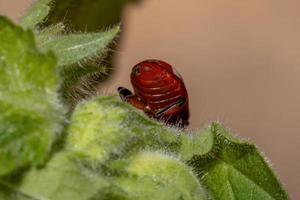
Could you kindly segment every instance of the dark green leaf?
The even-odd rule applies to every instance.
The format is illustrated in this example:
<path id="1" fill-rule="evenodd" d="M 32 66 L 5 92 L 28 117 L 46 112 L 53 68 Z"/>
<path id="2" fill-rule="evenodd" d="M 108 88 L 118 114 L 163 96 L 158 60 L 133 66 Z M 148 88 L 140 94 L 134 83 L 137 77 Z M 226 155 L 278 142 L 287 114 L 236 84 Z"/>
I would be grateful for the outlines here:
<path id="1" fill-rule="evenodd" d="M 138 1 L 140 0 L 77 0 L 63 0 L 65 1 L 58 0 L 54 0 L 54 6 L 51 11 L 50 15 L 48 19 L 47 24 L 55 24 L 63 21 L 64 22 L 69 25 L 76 30 L 85 31 L 98 31 L 103 29 L 120 23 L 123 10 L 125 6 L 129 3 Z"/>
<path id="2" fill-rule="evenodd" d="M 200 175 L 202 182 L 206 187 L 211 195 L 212 199 L 223 200 L 238 200 L 242 199 L 257 200 L 266 199 L 273 200 L 284 200 L 289 199 L 287 194 L 282 187 L 280 183 L 261 154 L 254 145 L 246 142 L 240 142 L 229 134 L 223 127 L 216 123 L 214 123 L 211 128 L 212 133 L 214 136 L 214 145 L 210 152 L 204 155 L 195 155 L 189 162 Z"/>

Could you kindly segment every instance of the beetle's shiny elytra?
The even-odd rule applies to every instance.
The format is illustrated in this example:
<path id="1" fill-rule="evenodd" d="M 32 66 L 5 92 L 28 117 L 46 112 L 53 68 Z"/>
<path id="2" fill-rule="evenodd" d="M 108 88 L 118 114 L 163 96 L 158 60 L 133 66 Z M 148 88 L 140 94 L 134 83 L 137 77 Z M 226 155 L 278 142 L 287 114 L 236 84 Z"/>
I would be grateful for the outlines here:
<path id="1" fill-rule="evenodd" d="M 144 111 L 149 116 L 157 119 L 171 125 L 182 127 L 188 126 L 189 112 L 188 94 L 183 81 L 179 74 L 172 66 L 165 62 L 158 60 L 146 60 L 134 66 L 131 73 L 131 81 L 134 90 L 134 94 L 129 90 L 123 87 L 119 87 L 118 89 L 121 99 Z"/>

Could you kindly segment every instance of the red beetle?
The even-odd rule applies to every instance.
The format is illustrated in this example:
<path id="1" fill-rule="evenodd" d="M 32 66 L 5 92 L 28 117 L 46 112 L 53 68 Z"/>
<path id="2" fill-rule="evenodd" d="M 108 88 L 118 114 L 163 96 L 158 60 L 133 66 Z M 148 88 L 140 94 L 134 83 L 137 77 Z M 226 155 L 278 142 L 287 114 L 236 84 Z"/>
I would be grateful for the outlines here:
<path id="1" fill-rule="evenodd" d="M 165 122 L 166 124 L 173 125 L 180 127 L 184 127 L 188 125 L 189 111 L 188 95 L 183 81 L 178 72 L 168 63 L 158 60 L 146 60 L 134 66 L 131 73 L 131 81 L 135 95 L 129 90 L 123 87 L 119 87 L 118 90 L 120 96 L 122 100 L 128 102 L 137 108 L 143 110 L 148 116 Z"/>

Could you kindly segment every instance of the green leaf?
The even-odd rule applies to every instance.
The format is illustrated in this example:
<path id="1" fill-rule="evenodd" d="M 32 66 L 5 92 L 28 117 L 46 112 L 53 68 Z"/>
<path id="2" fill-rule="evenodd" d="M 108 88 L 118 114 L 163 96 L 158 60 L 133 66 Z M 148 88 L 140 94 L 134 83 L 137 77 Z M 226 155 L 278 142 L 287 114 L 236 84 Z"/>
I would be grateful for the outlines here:
<path id="1" fill-rule="evenodd" d="M 71 109 L 80 101 L 96 94 L 98 85 L 108 74 L 109 68 L 102 64 L 101 63 L 109 50 L 109 44 L 112 43 L 119 32 L 119 26 L 104 32 L 98 33 L 62 35 L 61 33 L 64 28 L 63 24 L 57 24 L 44 29 L 40 32 L 38 34 L 39 47 L 44 51 L 51 50 L 55 52 L 59 60 L 59 65 L 65 65 L 61 71 L 63 82 L 62 86 L 60 90 L 65 105 Z"/>
<path id="2" fill-rule="evenodd" d="M 62 0 L 53 0 L 53 6 L 45 24 L 43 25 L 47 26 L 58 23 L 62 21 L 69 26 L 69 29 L 77 31 L 86 32 L 97 32 L 101 30 L 107 29 L 109 27 L 113 27 L 117 24 L 120 24 L 124 9 L 128 4 L 140 1 L 141 0 Z M 85 82 L 96 83 L 92 87 L 94 88 L 98 86 L 97 84 L 101 83 L 108 79 L 114 68 L 113 63 L 113 55 L 117 46 L 118 45 L 114 45 L 118 42 L 117 38 L 114 43 L 109 44 L 109 49 L 113 49 L 107 53 L 105 58 L 101 58 L 97 60 L 98 66 L 107 66 L 110 70 L 105 74 L 101 74 L 101 78 L 97 77 L 95 82 L 94 78 L 90 79 L 85 79 Z M 71 104 L 75 104 L 73 103 L 79 101 L 83 98 L 82 97 L 86 91 L 80 92 L 80 89 L 85 87 L 85 84 L 81 84 L 79 90 L 77 89 L 75 93 L 73 92 L 67 92 L 71 95 L 76 97 L 71 100 Z M 89 66 L 84 63 L 84 67 Z M 92 94 L 96 90 L 92 89 Z M 75 88 L 69 88 L 72 90 Z M 79 66 L 82 67 L 82 64 Z M 91 90 L 90 88 L 87 90 Z"/>
<path id="3" fill-rule="evenodd" d="M 133 155 L 132 159 L 138 162 L 136 154 L 141 149 L 161 149 L 165 152 L 170 151 L 174 151 L 179 144 L 178 138 L 176 130 L 163 127 L 158 123 L 151 120 L 139 111 L 133 108 L 128 104 L 120 101 L 113 97 L 97 97 L 89 101 L 79 104 L 74 111 L 70 121 L 69 132 L 66 142 L 66 149 L 71 152 L 75 158 L 80 158 L 86 165 L 97 171 L 101 171 L 102 174 L 108 174 L 112 179 L 112 184 L 108 190 L 104 190 L 94 197 L 95 200 L 101 197 L 105 199 L 135 199 L 144 199 L 145 195 L 158 195 L 162 193 L 157 193 L 157 182 L 148 177 L 155 177 L 159 178 L 158 172 L 151 172 L 149 168 L 139 172 L 134 169 L 134 163 L 126 157 Z M 162 163 L 162 158 L 152 165 L 160 163 L 161 168 L 161 172 L 165 173 L 169 169 L 177 168 L 181 172 L 184 165 L 186 170 L 187 168 L 184 163 L 172 158 L 172 164 L 166 165 Z M 172 179 L 167 183 L 161 176 L 161 183 L 164 190 L 170 193 L 174 190 L 174 186 L 179 187 L 179 180 L 181 176 L 179 174 L 178 180 Z M 195 185 L 191 184 L 191 190 L 196 193 L 187 195 L 201 195 L 197 191 L 202 191 L 200 186 L 196 191 L 192 190 L 199 183 L 190 171 L 187 171 L 188 176 Z M 128 191 L 127 182 L 132 182 L 131 187 L 132 191 Z M 141 178 L 134 178 L 137 174 L 133 175 L 136 173 L 144 172 L 144 174 L 140 174 Z M 126 173 L 131 173 L 131 177 L 126 177 Z M 181 190 L 184 191 L 190 187 L 186 186 Z M 149 155 L 149 167 L 151 162 L 151 155 Z M 153 159 L 159 157 L 158 152 Z M 162 157 L 167 159 L 163 152 Z M 179 191 L 176 195 L 182 195 Z M 176 167 L 175 162 L 180 166 Z M 138 186 L 134 192 L 134 187 Z M 142 162 L 141 158 L 139 162 Z M 171 177 L 173 173 L 169 175 Z"/>
<path id="4" fill-rule="evenodd" d="M 96 65 L 89 65 L 80 67 L 79 65 L 66 66 L 63 70 L 61 74 L 64 79 L 64 82 L 62 86 L 60 91 L 62 95 L 64 103 L 71 109 L 79 102 L 83 99 L 87 99 L 92 96 L 98 95 L 98 88 L 99 82 L 103 80 L 108 73 L 109 70 L 108 67 L 100 65 L 100 66 Z"/>
<path id="5" fill-rule="evenodd" d="M 34 29 L 38 24 L 43 22 L 43 21 L 47 16 L 50 11 L 50 7 L 49 4 L 50 4 L 52 0 L 36 0 L 36 1 L 31 7 L 25 16 L 21 18 L 20 24 L 25 28 Z"/>
<path id="6" fill-rule="evenodd" d="M 65 82 L 71 85 L 73 85 L 77 83 L 79 79 L 88 75 L 99 74 L 107 73 L 107 68 L 104 66 L 85 66 L 81 67 L 77 66 L 73 67 L 74 66 L 67 66 L 69 67 L 65 67 L 63 73 L 63 77 L 65 78 Z"/>
<path id="7" fill-rule="evenodd" d="M 166 128 L 148 118 L 142 113 L 128 105 L 112 97 L 98 97 L 90 101 L 78 105 L 71 119 L 70 126 L 65 149 L 54 155 L 44 168 L 30 170 L 19 180 L 20 176 L 17 176 L 17 180 L 10 178 L 0 180 L 0 192 L 4 200 L 15 199 L 41 199 L 54 200 L 73 199 L 77 200 L 96 199 L 162 199 L 182 199 L 186 200 L 199 199 L 206 199 L 205 194 L 196 176 L 188 166 L 177 158 L 165 152 L 175 152 L 179 144 L 177 133 L 175 129 Z M 138 150 L 148 149 L 146 152 Z"/>
<path id="8" fill-rule="evenodd" d="M 4 17 L 0 17 L 0 116 L 0 175 L 4 175 L 13 171 L 17 168 L 23 167 L 31 164 L 35 166 L 43 164 L 51 150 L 51 147 L 58 137 L 62 127 L 63 115 L 63 109 L 58 100 L 56 92 L 59 84 L 58 75 L 56 72 L 56 59 L 52 53 L 42 54 L 36 49 L 32 31 L 24 31 L 20 28 L 14 25 Z"/>
<path id="9" fill-rule="evenodd" d="M 175 152 L 178 150 L 180 141 L 178 135 L 179 131 L 165 127 L 147 117 L 142 113 L 129 105 L 112 97 L 97 97 L 87 102 L 83 102 L 77 106 L 71 118 L 66 144 L 66 149 L 71 152 L 74 157 L 83 161 L 85 165 L 104 174 L 108 174 L 112 179 L 112 184 L 108 190 L 101 191 L 94 199 L 98 199 L 100 196 L 105 199 L 205 199 L 205 195 L 199 182 L 193 172 L 180 160 L 166 154 L 163 152 Z M 142 149 L 148 149 L 146 152 L 137 153 Z"/>
<path id="10" fill-rule="evenodd" d="M 117 178 L 114 184 L 123 190 L 123 195 L 119 193 L 119 196 L 123 196 L 123 199 L 128 199 L 153 200 L 151 199 L 160 200 L 172 200 L 176 199 L 189 200 L 202 200 L 206 199 L 205 193 L 195 174 L 184 163 L 170 155 L 167 155 L 162 152 L 154 152 L 144 151 L 146 152 L 141 152 L 129 158 L 130 162 L 126 169 L 127 175 Z"/>
<path id="11" fill-rule="evenodd" d="M 19 200 L 23 199 L 34 200 L 39 200 L 43 199 L 48 200 L 66 200 L 70 199 L 75 200 L 88 200 L 94 196 L 102 189 L 108 186 L 108 182 L 105 178 L 84 169 L 84 167 L 79 165 L 75 160 L 71 159 L 67 152 L 61 152 L 54 155 L 52 159 L 48 162 L 46 167 L 39 169 L 32 169 L 22 177 L 12 181 L 5 179 L 0 180 L 0 197 L 4 200 L 12 200 L 10 199 Z"/>
<path id="12" fill-rule="evenodd" d="M 210 152 L 213 147 L 214 143 L 214 136 L 211 132 L 210 128 L 207 128 L 202 130 L 195 133 L 189 134 L 180 135 L 181 143 L 180 149 L 179 153 L 182 158 L 183 159 L 187 161 L 191 159 L 194 155 L 204 155 Z"/>
<path id="13" fill-rule="evenodd" d="M 101 54 L 106 53 L 107 47 L 114 39 L 118 34 L 120 29 L 118 25 L 116 27 L 104 32 L 99 33 L 81 34 L 73 34 L 60 36 L 39 45 L 42 50 L 52 50 L 57 56 L 59 61 L 59 65 L 70 65 L 84 60 L 85 59 L 91 59 Z"/>
<path id="14" fill-rule="evenodd" d="M 279 200 L 288 198 L 286 193 L 283 189 L 278 180 L 264 159 L 252 144 L 241 142 L 216 123 L 210 128 L 190 135 L 182 134 L 178 131 L 164 127 L 158 123 L 149 119 L 141 113 L 137 111 L 127 104 L 118 101 L 111 97 L 98 97 L 91 101 L 80 104 L 76 109 L 72 117 L 69 132 L 67 139 L 67 149 L 73 153 L 75 157 L 79 157 L 87 161 L 88 165 L 96 169 L 101 166 L 105 166 L 111 170 L 110 173 L 115 175 L 120 173 L 124 174 L 124 168 L 130 174 L 134 172 L 127 170 L 127 166 L 129 161 L 128 157 L 135 156 L 138 151 L 145 149 L 150 149 L 150 151 L 162 150 L 168 152 L 178 153 L 179 158 L 188 163 L 199 175 L 199 179 L 207 189 L 212 199 L 273 199 Z M 145 179 L 136 179 L 137 173 L 132 177 L 122 177 L 116 181 L 118 189 L 123 188 L 113 196 L 120 199 L 125 198 L 133 199 L 135 194 L 144 194 L 145 192 L 142 187 L 136 187 L 145 184 L 146 191 L 151 192 L 151 180 Z M 160 167 L 150 163 L 146 163 L 154 170 Z M 141 163 L 137 165 L 144 170 Z M 143 162 L 146 162 L 145 155 Z"/>
<path id="15" fill-rule="evenodd" d="M 180 132 L 173 129 L 167 128 L 156 122 L 151 120 L 139 111 L 131 107 L 129 104 L 121 102 L 113 97 L 97 97 L 90 101 L 79 104 L 74 111 L 70 121 L 69 132 L 67 137 L 66 148 L 77 156 L 83 158 L 89 162 L 92 167 L 104 165 L 109 165 L 109 161 L 116 157 L 120 157 L 128 154 L 135 153 L 138 149 L 142 149 L 148 147 L 159 149 L 163 149 L 166 151 L 173 151 L 178 148 L 179 142 L 177 134 Z"/>
<path id="16" fill-rule="evenodd" d="M 33 169 L 17 182 L 13 179 L 1 179 L 0 195 L 4 200 L 15 199 L 46 199 L 50 200 L 71 199 L 80 200 L 139 199 L 143 200 L 158 199 L 224 199 L 228 200 L 235 199 L 259 199 L 282 200 L 289 198 L 274 174 L 254 145 L 240 141 L 215 122 L 210 128 L 193 134 L 188 135 L 174 129 L 168 128 L 159 123 L 148 118 L 142 113 L 126 103 L 120 101 L 113 97 L 96 97 L 91 100 L 80 104 L 76 107 L 70 121 L 69 132 L 67 136 L 65 149 L 60 153 L 55 154 L 45 168 Z M 204 192 L 202 185 L 204 186 L 208 194 Z"/>
<path id="17" fill-rule="evenodd" d="M 59 24 L 54 24 L 49 26 L 42 29 L 37 32 L 36 33 L 36 38 L 37 44 L 41 44 L 40 45 L 48 42 L 52 40 L 57 38 L 57 37 L 65 32 L 65 25 L 62 23 L 57 23 Z"/>
<path id="18" fill-rule="evenodd" d="M 200 176 L 202 182 L 206 187 L 210 194 L 212 199 L 225 200 L 248 199 L 283 200 L 289 199 L 287 194 L 263 157 L 259 152 L 254 145 L 246 142 L 241 142 L 231 136 L 228 131 L 218 124 L 214 123 L 211 128 L 211 131 L 214 136 L 214 145 L 208 154 L 202 155 L 195 155 L 189 162 Z"/>

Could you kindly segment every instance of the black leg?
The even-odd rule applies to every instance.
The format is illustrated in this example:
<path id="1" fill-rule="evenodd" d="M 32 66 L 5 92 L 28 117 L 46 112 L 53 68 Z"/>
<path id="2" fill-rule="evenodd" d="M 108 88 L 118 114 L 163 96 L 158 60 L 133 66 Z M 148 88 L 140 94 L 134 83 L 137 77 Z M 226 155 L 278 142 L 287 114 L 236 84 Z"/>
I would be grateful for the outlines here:
<path id="1" fill-rule="evenodd" d="M 127 101 L 127 97 L 132 96 L 133 95 L 131 91 L 124 87 L 118 87 L 118 92 L 120 97 L 123 101 Z"/>

